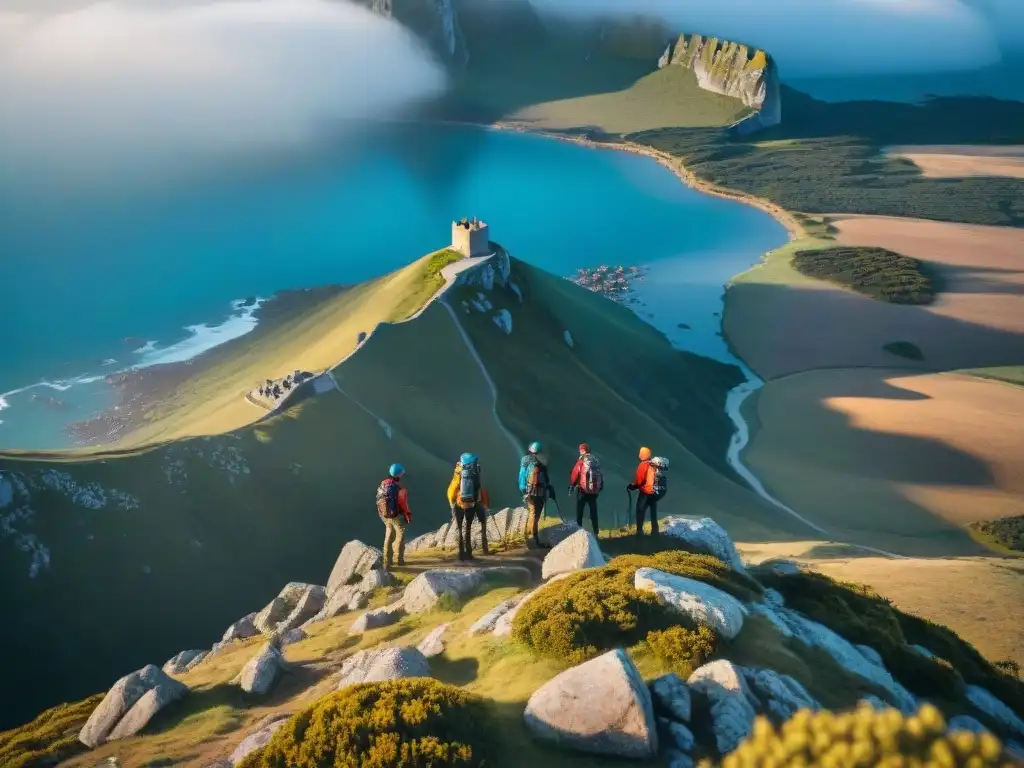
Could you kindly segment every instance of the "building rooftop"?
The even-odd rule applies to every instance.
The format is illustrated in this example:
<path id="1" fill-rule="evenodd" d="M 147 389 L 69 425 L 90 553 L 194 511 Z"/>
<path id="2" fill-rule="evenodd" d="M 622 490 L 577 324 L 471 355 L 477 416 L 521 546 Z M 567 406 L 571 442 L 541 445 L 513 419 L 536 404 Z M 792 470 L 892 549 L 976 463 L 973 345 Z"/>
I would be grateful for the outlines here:
<path id="1" fill-rule="evenodd" d="M 478 230 L 487 227 L 486 223 L 475 217 L 471 220 L 466 217 L 459 221 L 455 222 L 455 225 L 469 230 Z"/>

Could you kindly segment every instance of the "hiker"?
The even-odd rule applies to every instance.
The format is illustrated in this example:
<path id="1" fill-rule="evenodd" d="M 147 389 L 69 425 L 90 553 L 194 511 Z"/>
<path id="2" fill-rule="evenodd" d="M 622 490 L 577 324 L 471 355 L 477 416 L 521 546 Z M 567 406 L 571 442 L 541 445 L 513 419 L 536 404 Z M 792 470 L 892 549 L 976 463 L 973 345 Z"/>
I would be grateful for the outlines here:
<path id="1" fill-rule="evenodd" d="M 667 491 L 667 478 L 668 460 L 661 457 L 653 457 L 650 449 L 642 446 L 639 453 L 640 463 L 637 468 L 633 483 L 627 485 L 627 491 L 638 490 L 638 495 L 635 508 L 636 518 L 636 536 L 642 536 L 645 513 L 649 513 L 652 536 L 659 533 L 657 517 L 657 504 Z"/>
<path id="2" fill-rule="evenodd" d="M 455 466 L 453 476 L 448 489 L 447 495 L 456 527 L 456 536 L 458 543 L 458 560 L 472 560 L 472 525 L 474 518 L 478 519 L 481 525 L 482 554 L 488 555 L 486 518 L 489 510 L 489 495 L 487 489 L 483 486 L 478 458 L 473 453 L 463 453 Z"/>
<path id="3" fill-rule="evenodd" d="M 538 442 L 534 442 L 529 445 L 527 455 L 523 457 L 520 468 L 518 484 L 528 510 L 529 519 L 532 523 L 530 534 L 538 548 L 548 548 L 546 544 L 542 544 L 539 539 L 539 526 L 545 503 L 548 497 L 555 501 L 555 491 L 550 482 L 547 466 L 541 455 L 542 445 Z"/>
<path id="4" fill-rule="evenodd" d="M 390 568 L 394 559 L 399 567 L 404 565 L 405 538 L 405 527 L 411 523 L 411 513 L 408 503 L 407 490 L 400 484 L 405 472 L 403 465 L 396 463 L 389 466 L 389 476 L 379 484 L 376 494 L 376 504 L 378 513 L 385 526 L 385 535 L 383 556 L 385 570 Z M 393 559 L 392 544 L 396 550 Z"/>
<path id="5" fill-rule="evenodd" d="M 569 482 L 569 493 L 577 493 L 576 508 L 576 515 L 577 523 L 582 529 L 584 507 L 589 506 L 590 519 L 594 536 L 599 537 L 597 505 L 598 495 L 603 487 L 603 477 L 599 462 L 593 455 L 588 444 L 583 443 L 579 445 L 579 458 L 572 470 Z"/>

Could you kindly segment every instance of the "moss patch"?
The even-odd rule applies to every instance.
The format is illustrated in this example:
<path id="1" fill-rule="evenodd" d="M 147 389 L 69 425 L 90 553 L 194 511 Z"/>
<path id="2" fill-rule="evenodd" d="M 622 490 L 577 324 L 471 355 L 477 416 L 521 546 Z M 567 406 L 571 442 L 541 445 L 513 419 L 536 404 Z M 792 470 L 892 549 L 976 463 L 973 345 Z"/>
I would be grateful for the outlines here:
<path id="1" fill-rule="evenodd" d="M 776 731 L 766 719 L 758 717 L 751 737 L 722 761 L 722 768 L 737 768 L 750 765 L 825 765 L 845 768 L 857 766 L 908 765 L 969 765 L 981 768 L 1008 765 L 1008 759 L 999 740 L 990 734 L 977 735 L 967 732 L 946 733 L 946 724 L 940 712 L 933 706 L 925 705 L 914 716 L 908 717 L 893 709 L 880 712 L 867 705 L 840 716 L 829 712 L 812 713 L 803 709 Z"/>
<path id="2" fill-rule="evenodd" d="M 636 590 L 632 584 L 637 568 L 650 567 L 712 584 L 742 599 L 750 599 L 759 593 L 756 582 L 732 570 L 716 558 L 676 551 L 647 555 L 626 555 L 615 558 L 606 566 L 577 573 L 548 585 L 526 603 L 516 615 L 513 625 L 514 637 L 542 655 L 566 659 L 571 663 L 580 663 L 608 649 L 633 645 L 645 639 L 649 633 L 680 626 L 693 630 L 698 628 L 688 624 L 683 616 L 662 606 L 652 593 Z"/>
<path id="3" fill-rule="evenodd" d="M 797 270 L 806 276 L 831 282 L 878 300 L 890 303 L 920 305 L 929 304 L 934 300 L 936 287 L 922 262 L 883 248 L 870 247 L 838 246 L 811 250 L 797 250 L 791 263 Z"/>
<path id="4" fill-rule="evenodd" d="M 479 743 L 487 737 L 486 712 L 481 701 L 457 688 L 431 679 L 406 679 L 379 683 L 358 684 L 326 697 L 294 716 L 277 731 L 267 746 L 246 758 L 241 764 L 242 768 L 330 768 L 343 765 L 356 765 L 366 768 L 399 768 L 407 766 L 481 766 L 486 763 Z"/>
<path id="5" fill-rule="evenodd" d="M 78 734 L 95 707 L 101 702 L 105 694 L 97 694 L 89 698 L 75 703 L 59 705 L 45 711 L 29 723 L 14 729 L 0 733 L 0 764 L 6 768 L 40 768 L 54 765 L 86 749 L 78 740 Z"/>

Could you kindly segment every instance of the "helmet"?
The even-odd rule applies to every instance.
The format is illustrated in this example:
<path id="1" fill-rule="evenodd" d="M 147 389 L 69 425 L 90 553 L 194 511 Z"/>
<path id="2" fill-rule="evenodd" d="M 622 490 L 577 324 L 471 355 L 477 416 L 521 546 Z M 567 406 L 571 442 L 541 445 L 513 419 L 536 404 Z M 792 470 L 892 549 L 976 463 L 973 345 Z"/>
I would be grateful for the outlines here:
<path id="1" fill-rule="evenodd" d="M 403 465 L 399 463 L 394 463 L 389 468 L 389 475 L 392 477 L 398 477 L 404 474 L 405 470 Z"/>
<path id="2" fill-rule="evenodd" d="M 578 449 L 580 454 L 590 453 L 590 446 L 586 443 L 581 443 Z"/>
<path id="3" fill-rule="evenodd" d="M 652 456 L 651 450 L 647 447 L 641 447 L 639 453 L 639 459 L 643 461 L 649 460 Z"/>
<path id="4" fill-rule="evenodd" d="M 461 455 L 459 461 L 461 464 L 466 465 L 472 464 L 477 462 L 477 456 L 472 453 L 466 452 Z"/>
<path id="5" fill-rule="evenodd" d="M 538 453 L 542 451 L 542 445 L 539 441 L 534 441 L 529 445 L 528 449 L 529 453 L 534 454 Z"/>

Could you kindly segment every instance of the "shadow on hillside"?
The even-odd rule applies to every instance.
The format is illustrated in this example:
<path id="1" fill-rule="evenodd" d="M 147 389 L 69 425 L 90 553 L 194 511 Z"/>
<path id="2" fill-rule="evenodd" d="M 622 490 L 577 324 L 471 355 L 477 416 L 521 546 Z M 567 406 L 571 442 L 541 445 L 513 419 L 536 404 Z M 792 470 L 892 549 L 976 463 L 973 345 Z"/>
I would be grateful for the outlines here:
<path id="1" fill-rule="evenodd" d="M 941 293 L 970 294 L 996 294 L 1018 296 L 1024 296 L 1024 269 L 1020 269 L 974 266 L 943 265 L 934 265 L 938 277 Z M 1006 276 L 1016 276 L 1021 282 L 1007 282 Z"/>

